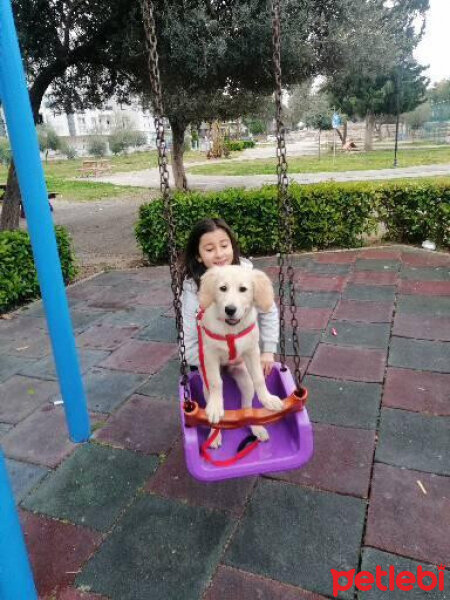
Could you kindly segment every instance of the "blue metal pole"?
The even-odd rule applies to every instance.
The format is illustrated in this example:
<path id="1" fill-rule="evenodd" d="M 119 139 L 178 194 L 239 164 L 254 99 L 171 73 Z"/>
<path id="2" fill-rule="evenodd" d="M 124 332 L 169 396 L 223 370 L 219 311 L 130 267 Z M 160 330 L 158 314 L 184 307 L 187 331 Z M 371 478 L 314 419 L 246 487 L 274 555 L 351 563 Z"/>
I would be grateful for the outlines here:
<path id="1" fill-rule="evenodd" d="M 16 34 L 10 0 L 0 0 L 0 94 L 6 119 L 7 127 L 27 221 L 55 361 L 70 437 L 75 442 L 82 442 L 88 440 L 90 433 L 90 425 L 67 301 L 52 219 L 48 201 L 48 195 L 39 153 L 39 147 Z"/>
<path id="2" fill-rule="evenodd" d="M 17 513 L 3 454 L 0 448 L 0 570 L 0 599 L 5 600 L 37 600 L 37 594 L 20 524 Z"/>

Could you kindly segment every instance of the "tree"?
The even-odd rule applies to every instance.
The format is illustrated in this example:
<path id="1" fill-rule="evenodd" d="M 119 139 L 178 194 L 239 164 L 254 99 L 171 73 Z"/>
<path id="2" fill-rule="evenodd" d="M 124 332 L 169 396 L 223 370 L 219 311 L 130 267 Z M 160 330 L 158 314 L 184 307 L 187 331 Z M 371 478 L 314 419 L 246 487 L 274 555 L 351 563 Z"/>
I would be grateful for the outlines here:
<path id="1" fill-rule="evenodd" d="M 321 132 L 323 131 L 332 129 L 332 122 L 329 112 L 320 111 L 322 112 L 315 112 L 311 109 L 310 113 L 305 116 L 305 121 L 307 126 L 318 130 L 319 133 L 318 138 L 318 155 L 320 161 L 321 155 Z"/>
<path id="2" fill-rule="evenodd" d="M 429 101 L 423 103 L 417 107 L 413 111 L 407 112 L 404 116 L 404 120 L 407 126 L 414 132 L 422 128 L 426 122 L 430 120 L 432 112 L 431 107 Z"/>
<path id="3" fill-rule="evenodd" d="M 396 114 L 397 110 L 403 111 L 410 110 L 422 102 L 426 80 L 422 75 L 423 68 L 412 59 L 412 51 L 419 41 L 423 32 L 423 28 L 416 30 L 416 22 L 424 18 L 428 5 L 428 0 L 393 0 L 389 3 L 379 0 L 356 0 L 349 3 L 348 9 L 355 14 L 349 16 L 348 35 L 343 39 L 341 53 L 344 58 L 343 65 L 326 81 L 325 88 L 330 94 L 332 103 L 342 112 L 351 117 L 366 118 L 366 130 L 365 149 L 371 149 L 376 115 Z"/>
<path id="4" fill-rule="evenodd" d="M 37 128 L 39 148 L 42 153 L 45 153 L 45 160 L 48 161 L 48 154 L 50 150 L 55 151 L 59 150 L 61 147 L 61 141 L 56 132 L 53 128 L 47 125 L 38 125 Z"/>
<path id="5" fill-rule="evenodd" d="M 428 95 L 431 107 L 433 120 L 438 121 L 446 121 L 450 120 L 450 78 L 436 83 L 429 91 Z"/>
<path id="6" fill-rule="evenodd" d="M 272 38 L 270 4 L 265 0 L 237 0 L 202 2 L 198 0 L 172 2 L 168 10 L 166 0 L 154 0 L 159 59 L 165 112 L 171 125 L 173 140 L 173 171 L 177 187 L 186 187 L 186 181 L 183 162 L 183 145 L 184 133 L 188 124 L 203 121 L 226 120 L 251 113 L 251 104 L 273 92 L 274 82 L 272 59 Z M 343 0 L 310 0 L 300 3 L 296 0 L 286 0 L 282 5 L 282 56 L 283 84 L 287 86 L 301 82 L 322 71 L 327 71 L 335 65 L 337 55 L 332 46 L 323 42 L 331 39 L 337 29 Z M 131 54 L 126 70 L 133 75 L 137 91 L 150 95 L 146 57 L 142 55 L 143 42 L 139 39 L 139 44 Z"/>
<path id="7" fill-rule="evenodd" d="M 31 104 L 35 123 L 39 122 L 39 109 L 44 95 L 52 85 L 54 105 L 63 106 L 68 115 L 75 108 L 96 105 L 113 94 L 127 94 L 126 79 L 117 67 L 118 56 L 128 52 L 126 34 L 131 11 L 135 10 L 134 5 L 127 0 L 90 0 L 62 2 L 55 2 L 48 0 L 13 0 L 13 9 L 28 80 Z M 10 165 L 0 224 L 0 229 L 17 229 L 19 224 L 20 204 L 20 194 L 13 165 Z"/>

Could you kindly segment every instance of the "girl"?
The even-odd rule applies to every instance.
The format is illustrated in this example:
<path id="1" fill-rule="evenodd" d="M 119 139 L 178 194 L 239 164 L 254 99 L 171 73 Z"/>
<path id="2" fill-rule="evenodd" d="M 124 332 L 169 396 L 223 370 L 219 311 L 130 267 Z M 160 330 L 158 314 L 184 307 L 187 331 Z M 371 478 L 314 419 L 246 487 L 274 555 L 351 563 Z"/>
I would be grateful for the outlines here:
<path id="1" fill-rule="evenodd" d="M 196 316 L 199 306 L 197 295 L 200 283 L 200 279 L 206 270 L 214 266 L 239 265 L 250 269 L 254 267 L 249 260 L 240 257 L 240 253 L 236 237 L 225 221 L 219 218 L 200 220 L 193 228 L 190 234 L 182 261 L 181 270 L 183 282 L 182 307 L 183 327 L 187 362 L 195 369 L 199 364 L 198 339 L 197 333 Z M 260 332 L 261 354 L 261 363 L 265 377 L 269 374 L 273 365 L 279 339 L 279 323 L 277 307 L 274 302 L 271 312 L 258 314 L 258 321 Z"/>

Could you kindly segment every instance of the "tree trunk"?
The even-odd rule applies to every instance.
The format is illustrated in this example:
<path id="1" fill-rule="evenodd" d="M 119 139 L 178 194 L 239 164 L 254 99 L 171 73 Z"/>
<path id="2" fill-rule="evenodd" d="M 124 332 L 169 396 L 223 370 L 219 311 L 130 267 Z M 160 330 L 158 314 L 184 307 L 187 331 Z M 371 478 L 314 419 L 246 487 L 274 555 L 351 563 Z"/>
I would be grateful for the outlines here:
<path id="1" fill-rule="evenodd" d="M 183 159 L 184 151 L 184 136 L 187 125 L 177 120 L 170 122 L 172 130 L 172 170 L 176 189 L 186 190 L 188 189 L 187 184 L 187 180 L 185 172 Z"/>
<path id="2" fill-rule="evenodd" d="M 19 228 L 20 210 L 20 205 L 21 197 L 15 170 L 13 162 L 11 162 L 8 172 L 7 185 L 4 196 L 0 224 L 0 231 L 7 230 L 15 230 Z"/>
<path id="3" fill-rule="evenodd" d="M 320 162 L 321 156 L 321 129 L 319 129 L 318 136 L 318 156 Z"/>
<path id="4" fill-rule="evenodd" d="M 0 224 L 0 231 L 5 230 L 15 230 L 19 228 L 21 196 L 13 161 L 11 161 L 8 172 L 7 185 L 3 199 L 3 203 Z M 36 122 L 43 95 L 46 89 L 45 84 L 39 85 L 35 83 L 30 91 L 30 99 L 34 121 Z"/>
<path id="5" fill-rule="evenodd" d="M 371 151 L 373 148 L 373 137 L 375 122 L 375 116 L 372 112 L 368 112 L 366 118 L 365 141 L 364 149 L 367 151 Z"/>

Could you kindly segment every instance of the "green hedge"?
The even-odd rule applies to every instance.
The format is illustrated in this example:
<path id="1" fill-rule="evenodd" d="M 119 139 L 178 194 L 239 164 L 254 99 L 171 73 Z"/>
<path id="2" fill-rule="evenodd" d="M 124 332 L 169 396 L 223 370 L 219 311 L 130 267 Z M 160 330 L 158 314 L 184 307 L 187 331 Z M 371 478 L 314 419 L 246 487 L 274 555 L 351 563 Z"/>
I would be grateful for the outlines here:
<path id="1" fill-rule="evenodd" d="M 255 142 L 252 140 L 225 140 L 224 145 L 229 151 L 241 151 L 248 148 L 252 148 L 255 147 Z"/>
<path id="2" fill-rule="evenodd" d="M 372 214 L 373 196 L 366 186 L 352 186 L 340 187 L 330 184 L 309 186 L 292 185 L 289 190 L 293 198 L 295 222 L 294 235 L 294 250 L 334 247 L 349 247 L 361 245 L 361 236 L 374 230 L 376 221 Z M 183 248 L 192 225 L 201 218 L 219 216 L 225 219 L 237 234 L 243 255 L 274 254 L 278 249 L 278 215 L 277 192 L 275 186 L 265 186 L 257 190 L 230 189 L 215 193 L 178 193 L 174 195 L 177 236 L 177 247 Z M 167 235 L 161 199 L 140 207 L 139 220 L 136 227 L 136 235 L 145 255 L 152 264 L 167 260 Z"/>
<path id="3" fill-rule="evenodd" d="M 450 216 L 450 187 L 444 184 L 398 183 L 375 184 L 371 183 L 329 183 L 300 186 L 294 184 L 289 187 L 293 201 L 295 222 L 294 235 L 294 251 L 317 249 L 356 247 L 363 245 L 364 234 L 373 233 L 381 222 L 385 225 L 388 240 L 406 243 L 417 243 L 430 238 L 440 246 L 449 246 Z M 265 186 L 256 190 L 230 189 L 214 193 L 178 193 L 174 195 L 177 247 L 183 248 L 192 225 L 201 218 L 219 216 L 225 219 L 236 233 L 244 255 L 258 255 L 271 254 L 279 251 L 277 193 L 275 186 Z M 152 264 L 163 262 L 168 259 L 166 222 L 163 217 L 162 200 L 140 206 L 139 218 L 136 228 L 136 237 L 145 255 Z"/>
<path id="4" fill-rule="evenodd" d="M 0 231 L 0 313 L 8 310 L 26 301 L 39 296 L 40 290 L 33 258 L 30 240 L 28 233 L 20 230 L 14 231 Z M 71 247 L 71 239 L 66 229 L 62 227 L 56 227 L 55 229 L 64 280 L 67 285 L 77 273 L 74 256 Z"/>

